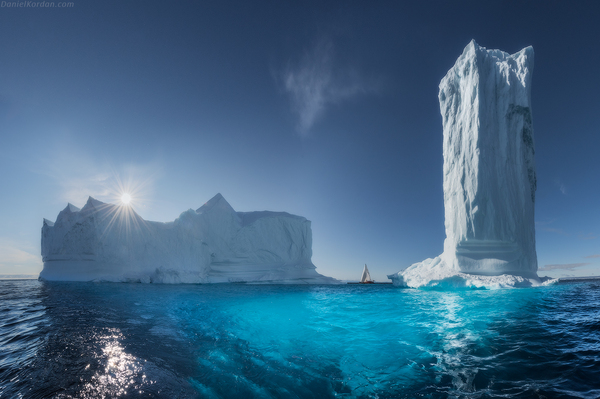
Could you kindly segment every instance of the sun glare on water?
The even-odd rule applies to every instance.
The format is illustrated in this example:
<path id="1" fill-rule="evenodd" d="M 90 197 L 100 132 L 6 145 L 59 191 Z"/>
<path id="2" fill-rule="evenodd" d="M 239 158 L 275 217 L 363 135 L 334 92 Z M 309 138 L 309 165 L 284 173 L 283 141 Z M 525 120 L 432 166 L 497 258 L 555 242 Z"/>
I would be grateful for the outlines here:
<path id="1" fill-rule="evenodd" d="M 132 199 L 130 194 L 126 193 L 123 193 L 121 197 L 121 202 L 125 205 L 126 205 L 130 204 L 131 200 Z"/>

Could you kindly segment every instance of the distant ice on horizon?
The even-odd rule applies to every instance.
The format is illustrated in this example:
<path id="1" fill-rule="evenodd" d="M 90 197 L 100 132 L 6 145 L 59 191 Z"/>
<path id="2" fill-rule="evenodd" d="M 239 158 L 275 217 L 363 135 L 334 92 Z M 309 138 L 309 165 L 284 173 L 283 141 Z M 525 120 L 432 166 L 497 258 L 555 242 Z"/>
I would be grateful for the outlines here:
<path id="1" fill-rule="evenodd" d="M 338 280 L 318 274 L 312 260 L 312 236 L 311 223 L 306 218 L 283 212 L 236 212 L 220 193 L 198 209 L 185 211 L 175 221 L 166 223 L 146 221 L 129 207 L 103 203 L 90 197 L 82 210 L 69 203 L 59 214 L 55 223 L 43 219 L 41 252 L 44 266 L 39 276 L 40 280 L 133 282 L 156 283 L 278 283 L 336 284 Z"/>
<path id="2" fill-rule="evenodd" d="M 412 265 L 405 270 L 388 276 L 396 285 L 410 287 L 444 286 L 463 287 L 512 287 L 537 285 L 542 281 L 537 274 L 534 215 L 536 180 L 534 140 L 531 110 L 531 80 L 534 52 L 531 46 L 511 55 L 499 50 L 489 50 L 480 46 L 473 40 L 467 45 L 462 54 L 440 83 L 439 100 L 443 123 L 443 183 L 446 237 L 442 255 Z"/>

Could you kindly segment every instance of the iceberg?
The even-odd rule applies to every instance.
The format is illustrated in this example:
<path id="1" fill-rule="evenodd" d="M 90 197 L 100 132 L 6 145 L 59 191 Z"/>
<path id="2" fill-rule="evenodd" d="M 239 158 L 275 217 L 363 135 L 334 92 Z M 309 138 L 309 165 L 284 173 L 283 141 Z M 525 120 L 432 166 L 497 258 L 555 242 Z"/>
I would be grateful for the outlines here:
<path id="1" fill-rule="evenodd" d="M 82 209 L 70 204 L 59 213 L 55 223 L 44 218 L 42 229 L 41 246 L 43 267 L 38 279 L 52 281 L 96 281 L 162 283 L 284 283 L 332 284 L 340 281 L 318 274 L 312 260 L 312 237 L 311 222 L 305 218 L 284 212 L 236 212 L 222 195 L 218 194 L 198 209 L 185 211 L 175 221 L 164 223 L 143 220 L 130 206 L 107 204 L 90 197 Z"/>
<path id="2" fill-rule="evenodd" d="M 414 264 L 403 271 L 388 276 L 395 285 L 411 287 L 441 286 L 500 287 L 537 285 L 541 282 L 537 274 L 537 258 L 535 244 L 534 209 L 536 185 L 535 154 L 531 108 L 531 81 L 534 51 L 530 46 L 512 55 L 499 50 L 488 50 L 472 40 L 439 84 L 439 101 L 443 124 L 443 184 L 446 236 L 443 253 L 438 257 Z"/>

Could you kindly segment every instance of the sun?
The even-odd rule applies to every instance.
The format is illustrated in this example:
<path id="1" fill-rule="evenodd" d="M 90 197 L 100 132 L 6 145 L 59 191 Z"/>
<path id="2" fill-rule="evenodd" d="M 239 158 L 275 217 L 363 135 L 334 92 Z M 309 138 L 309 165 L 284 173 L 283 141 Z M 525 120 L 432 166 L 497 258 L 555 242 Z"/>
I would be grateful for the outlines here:
<path id="1" fill-rule="evenodd" d="M 125 205 L 129 205 L 132 199 L 130 194 L 126 193 L 123 193 L 121 197 L 121 202 Z"/>

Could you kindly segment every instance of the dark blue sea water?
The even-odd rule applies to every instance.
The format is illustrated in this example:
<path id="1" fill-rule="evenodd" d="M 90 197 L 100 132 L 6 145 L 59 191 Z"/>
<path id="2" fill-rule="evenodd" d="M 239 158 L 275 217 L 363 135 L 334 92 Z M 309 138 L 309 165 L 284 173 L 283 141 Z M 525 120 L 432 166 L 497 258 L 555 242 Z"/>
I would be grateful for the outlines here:
<path id="1" fill-rule="evenodd" d="M 290 286 L 49 283 L 22 281 L 0 281 L 0 398 L 97 398 L 106 397 L 223 398 L 514 398 L 600 398 L 600 284 L 587 282 L 525 289 L 444 291 L 400 289 L 389 286 Z"/>

